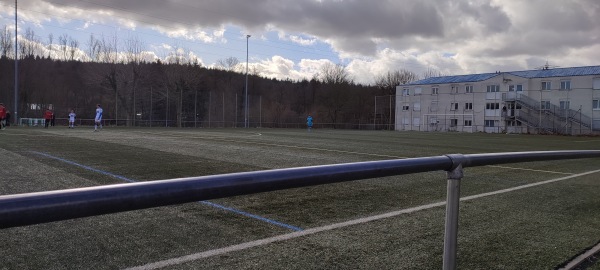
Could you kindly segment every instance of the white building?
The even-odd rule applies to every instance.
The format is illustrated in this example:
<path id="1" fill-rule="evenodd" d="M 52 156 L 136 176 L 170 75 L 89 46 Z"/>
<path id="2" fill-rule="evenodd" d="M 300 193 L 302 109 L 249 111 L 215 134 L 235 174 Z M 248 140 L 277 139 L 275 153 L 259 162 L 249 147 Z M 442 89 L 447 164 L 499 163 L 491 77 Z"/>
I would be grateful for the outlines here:
<path id="1" fill-rule="evenodd" d="M 536 70 L 436 77 L 426 79 L 398 86 L 396 90 L 396 130 L 480 132 L 498 133 L 502 132 L 513 133 L 523 133 L 580 134 L 600 134 L 600 66 L 589 66 L 587 67 L 557 68 L 547 68 Z"/>

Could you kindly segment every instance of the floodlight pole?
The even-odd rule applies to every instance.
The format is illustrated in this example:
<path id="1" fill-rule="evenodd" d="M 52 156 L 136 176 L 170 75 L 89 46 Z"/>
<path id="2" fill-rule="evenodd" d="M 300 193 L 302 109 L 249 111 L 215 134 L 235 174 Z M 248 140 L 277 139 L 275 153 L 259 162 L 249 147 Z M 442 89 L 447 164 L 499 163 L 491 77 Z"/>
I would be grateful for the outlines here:
<path id="1" fill-rule="evenodd" d="M 14 112 L 13 110 L 14 125 L 17 126 L 19 122 L 18 117 L 18 103 L 17 105 L 18 99 L 18 40 L 17 36 L 18 32 L 17 30 L 18 26 L 17 15 L 17 0 L 15 0 L 15 55 L 14 53 L 15 59 L 14 58 L 15 63 L 14 72 L 15 72 L 14 91 Z"/>
<path id="2" fill-rule="evenodd" d="M 248 42 L 251 35 L 246 35 L 247 43 L 247 54 L 245 82 L 245 126 L 243 127 L 247 128 L 249 127 L 248 118 L 249 111 L 248 108 L 248 64 Z"/>

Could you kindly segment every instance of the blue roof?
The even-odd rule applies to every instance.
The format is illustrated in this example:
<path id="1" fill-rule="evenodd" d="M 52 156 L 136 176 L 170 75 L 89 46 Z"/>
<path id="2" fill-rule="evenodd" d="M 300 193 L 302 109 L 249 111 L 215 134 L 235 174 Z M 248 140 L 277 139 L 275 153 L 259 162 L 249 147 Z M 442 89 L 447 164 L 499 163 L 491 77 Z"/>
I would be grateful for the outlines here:
<path id="1" fill-rule="evenodd" d="M 600 66 L 588 66 L 584 67 L 557 68 L 547 69 L 505 72 L 501 73 L 487 73 L 481 74 L 461 75 L 451 76 L 433 77 L 409 83 L 406 85 L 425 85 L 436 84 L 459 83 L 463 83 L 483 81 L 503 74 L 509 74 L 525 78 L 537 78 L 560 77 L 582 76 L 591 75 L 600 75 Z"/>
<path id="2" fill-rule="evenodd" d="M 510 74 L 521 77 L 528 78 L 537 78 L 560 77 L 580 76 L 593 75 L 600 75 L 600 66 L 588 66 L 584 67 L 558 68 L 551 69 L 531 70 L 526 71 L 522 71 L 508 72 Z"/>
<path id="3" fill-rule="evenodd" d="M 459 83 L 472 82 L 483 81 L 499 75 L 501 75 L 497 73 L 487 73 L 483 74 L 460 75 L 452 76 L 432 77 L 425 79 L 409 83 L 408 85 L 442 84 L 449 83 Z"/>

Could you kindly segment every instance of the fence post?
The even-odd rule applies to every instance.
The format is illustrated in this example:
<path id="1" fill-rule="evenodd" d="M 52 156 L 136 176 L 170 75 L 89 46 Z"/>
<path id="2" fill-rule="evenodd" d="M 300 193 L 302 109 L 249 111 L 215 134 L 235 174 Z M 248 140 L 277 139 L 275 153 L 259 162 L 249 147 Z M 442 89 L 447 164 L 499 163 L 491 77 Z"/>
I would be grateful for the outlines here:
<path id="1" fill-rule="evenodd" d="M 463 176 L 463 167 L 461 161 L 463 159 L 462 155 L 447 155 L 453 162 L 453 168 L 447 171 L 447 198 L 446 207 L 445 230 L 444 242 L 443 261 L 443 270 L 452 270 L 456 269 L 457 249 L 458 222 L 459 212 L 460 190 L 460 181 Z"/>

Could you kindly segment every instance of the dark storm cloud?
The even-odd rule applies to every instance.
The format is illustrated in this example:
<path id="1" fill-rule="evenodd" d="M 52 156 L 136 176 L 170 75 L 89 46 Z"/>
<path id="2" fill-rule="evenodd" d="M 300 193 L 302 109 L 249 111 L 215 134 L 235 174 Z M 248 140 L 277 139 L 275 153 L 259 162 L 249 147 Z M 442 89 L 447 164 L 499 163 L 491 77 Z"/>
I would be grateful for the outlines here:
<path id="1" fill-rule="evenodd" d="M 131 1 L 113 0 L 97 1 L 50 0 L 46 2 L 56 6 L 81 8 L 93 13 L 98 10 L 108 10 L 121 17 L 129 18 L 144 24 L 155 24 L 167 27 L 195 26 L 216 27 L 223 25 L 232 24 L 254 31 L 263 31 L 267 26 L 288 32 L 299 32 L 326 40 L 332 40 L 340 50 L 348 49 L 352 51 L 374 54 L 377 43 L 372 39 L 397 39 L 411 36 L 440 37 L 444 34 L 443 15 L 438 8 L 435 1 L 390 0 L 370 1 L 347 0 L 343 1 L 326 0 L 322 1 L 308 0 L 302 1 L 274 0 L 234 1 L 213 0 L 201 1 L 186 0 L 178 1 L 145 0 Z M 348 42 L 353 40 L 362 46 L 357 46 Z M 36 1 L 28 1 L 32 4 Z"/>
<path id="2" fill-rule="evenodd" d="M 65 9 L 73 19 L 86 19 L 97 21 L 130 19 L 135 25 L 156 27 L 165 32 L 176 31 L 187 38 L 201 38 L 195 31 L 234 25 L 254 35 L 259 35 L 269 31 L 276 31 L 289 40 L 283 33 L 297 36 L 303 34 L 307 38 L 315 38 L 332 46 L 342 58 L 356 56 L 404 58 L 398 54 L 379 54 L 384 49 L 394 52 L 410 52 L 427 66 L 437 61 L 443 64 L 453 60 L 443 55 L 455 55 L 465 70 L 474 66 L 484 67 L 498 62 L 507 63 L 511 61 L 521 64 L 532 59 L 567 59 L 572 62 L 590 63 L 600 50 L 600 1 L 595 0 L 352 0 L 137 0 L 19 0 L 19 6 L 25 11 L 34 11 L 31 16 L 54 13 Z M 224 38 L 241 37 L 237 31 Z M 204 42 L 211 42 L 216 39 L 207 38 Z"/>

